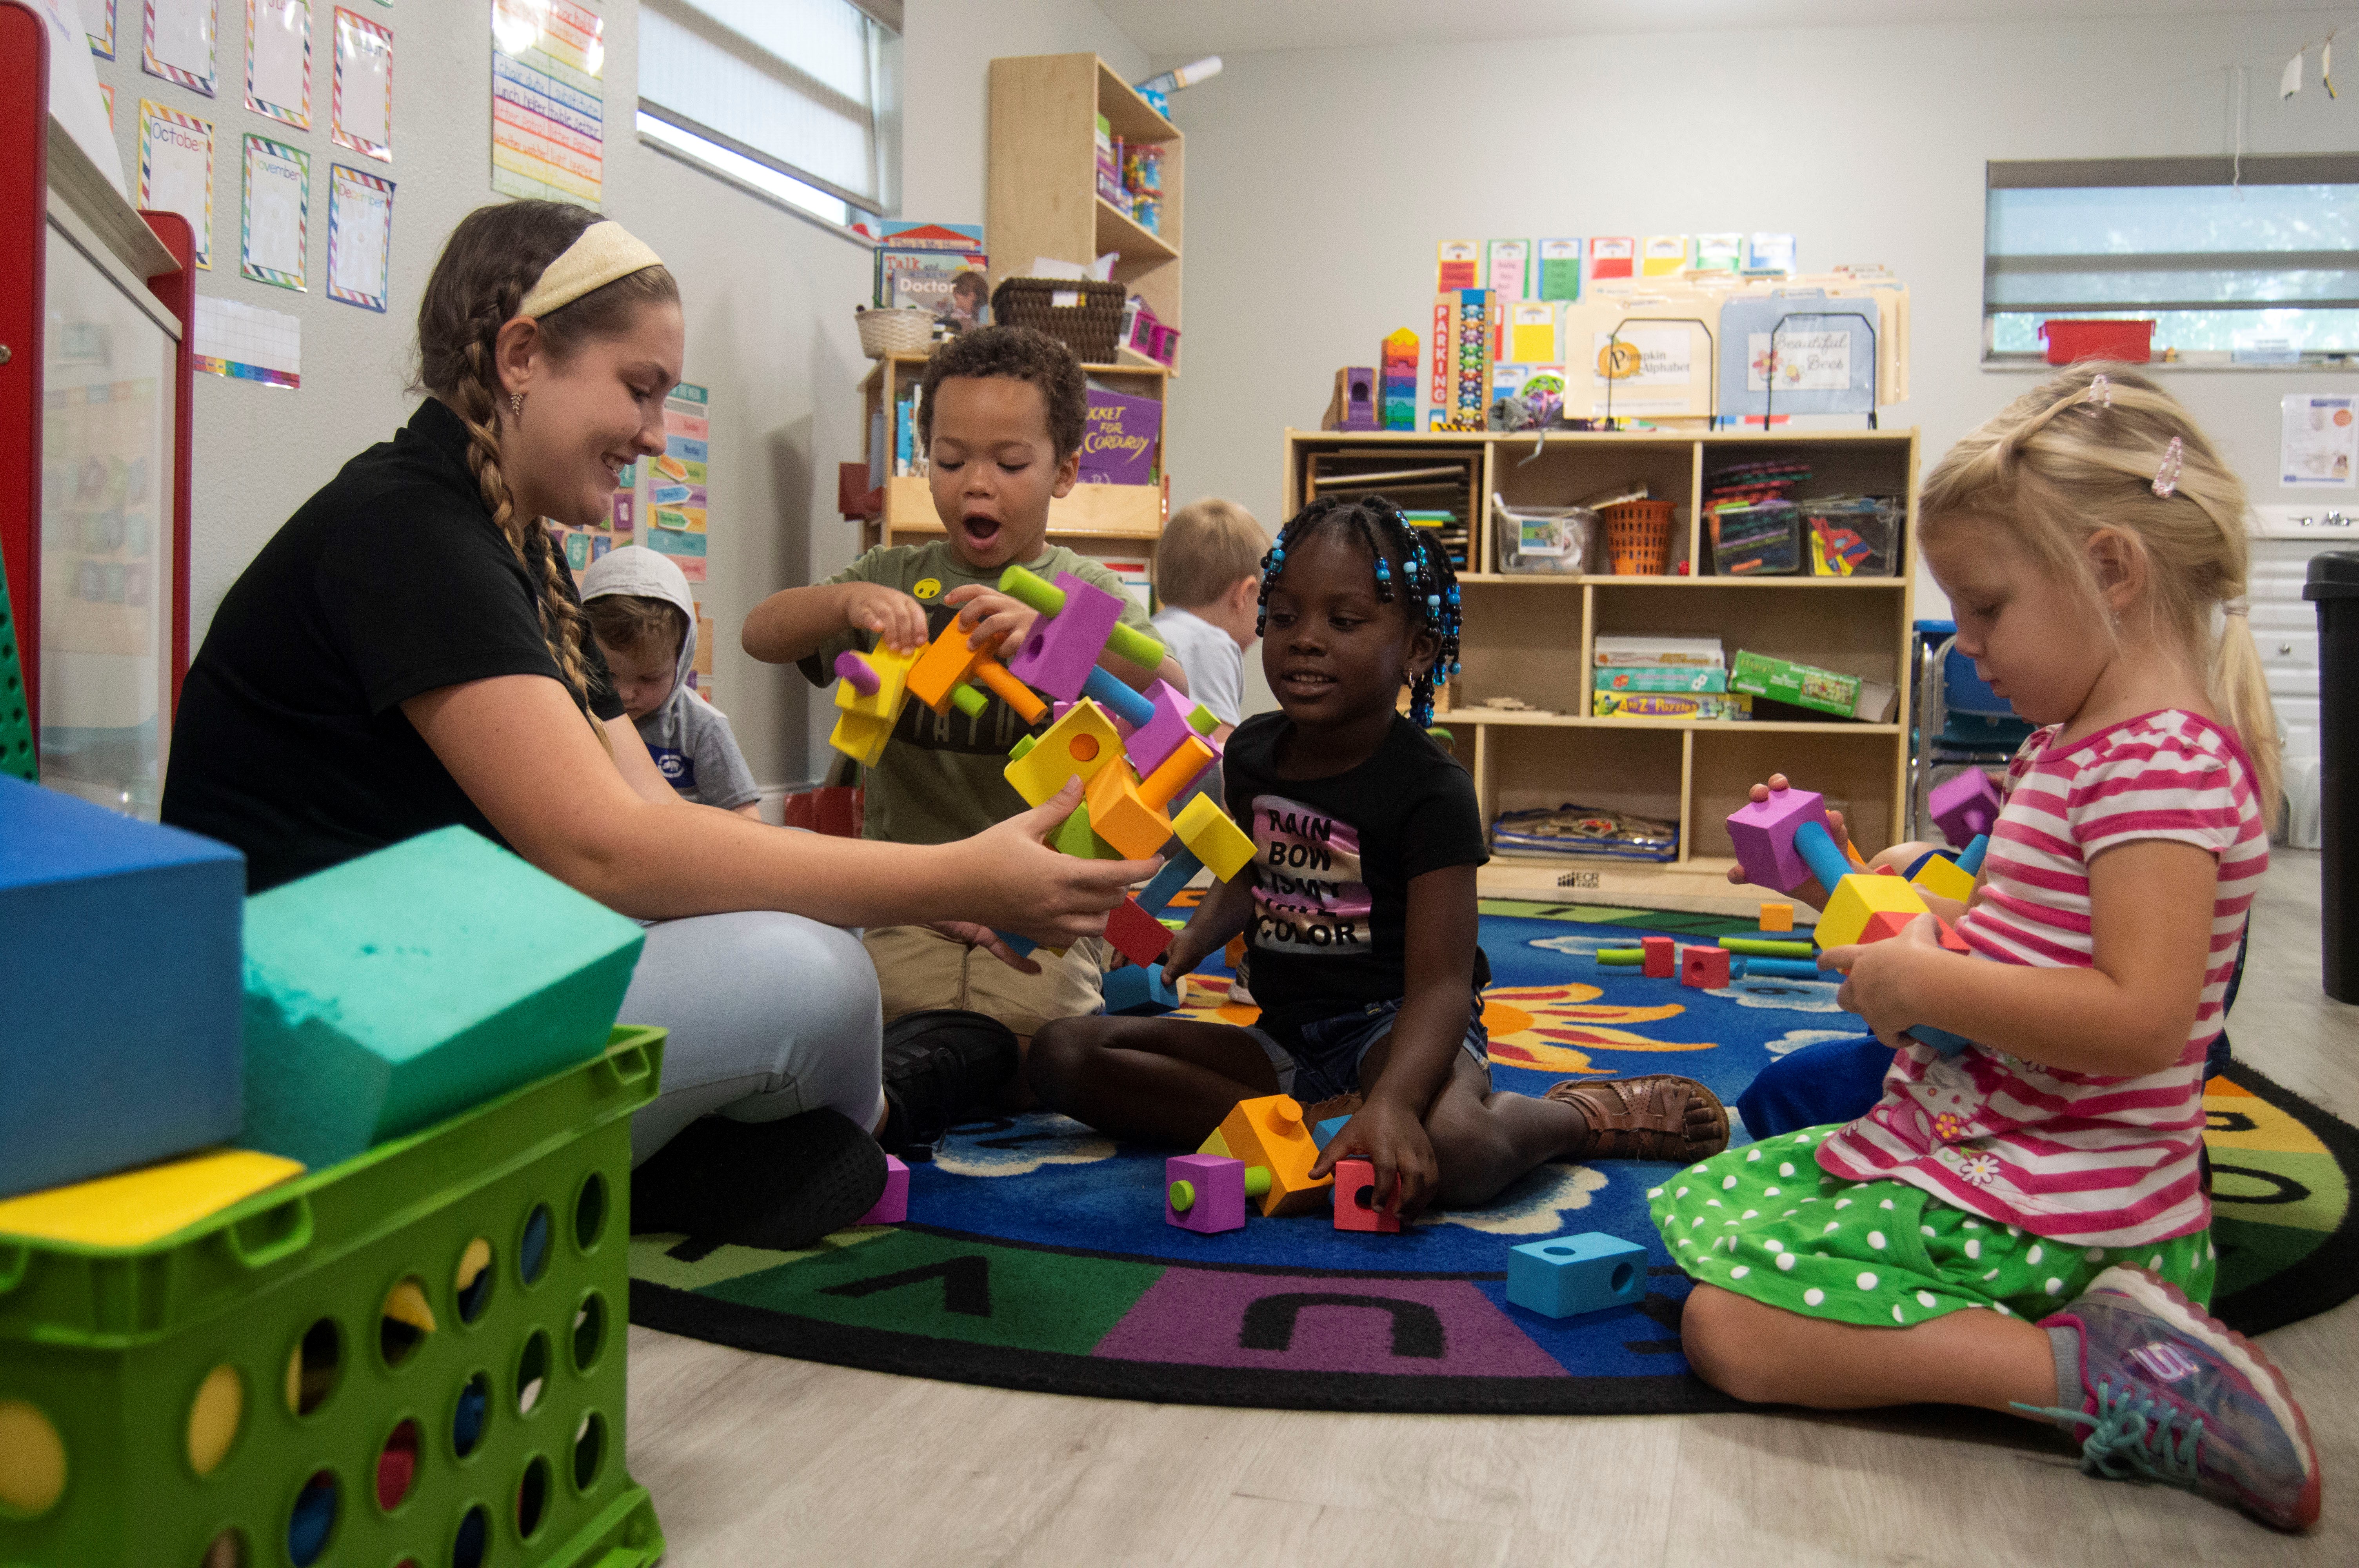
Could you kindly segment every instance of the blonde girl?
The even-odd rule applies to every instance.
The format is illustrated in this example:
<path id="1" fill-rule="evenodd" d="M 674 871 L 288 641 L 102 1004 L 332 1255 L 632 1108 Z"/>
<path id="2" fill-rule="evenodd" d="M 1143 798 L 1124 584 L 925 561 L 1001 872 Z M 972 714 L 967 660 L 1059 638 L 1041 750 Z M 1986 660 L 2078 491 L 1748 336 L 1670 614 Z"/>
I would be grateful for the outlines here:
<path id="1" fill-rule="evenodd" d="M 1684 1169 L 1648 1195 L 1672 1255 L 1697 1282 L 1684 1310 L 1683 1346 L 1701 1377 L 1741 1399 L 1835 1408 L 1950 1401 L 2051 1420 L 2077 1442 L 2091 1473 L 2180 1484 L 2287 1530 L 2307 1528 L 2320 1511 L 2320 1472 L 2301 1412 L 2262 1352 L 2205 1314 L 2216 1266 L 2201 1176 L 2201 1074 L 2250 901 L 2263 873 L 2277 777 L 2274 724 L 2245 616 L 2246 502 L 2240 485 L 2176 399 L 2120 367 L 2080 366 L 2030 392 L 1950 451 L 1925 483 L 1920 508 L 1924 557 L 1954 605 L 1960 650 L 2038 730 L 2013 761 L 2005 805 L 1972 907 L 1929 899 L 1975 951 L 1944 951 L 1927 919 L 1896 939 L 1825 955 L 1846 978 L 1840 999 L 1896 1051 L 1880 1103 L 1858 1120 L 1776 1136 Z M 1907 1032 L 1922 1023 L 1975 1042 L 1947 1058 Z"/>

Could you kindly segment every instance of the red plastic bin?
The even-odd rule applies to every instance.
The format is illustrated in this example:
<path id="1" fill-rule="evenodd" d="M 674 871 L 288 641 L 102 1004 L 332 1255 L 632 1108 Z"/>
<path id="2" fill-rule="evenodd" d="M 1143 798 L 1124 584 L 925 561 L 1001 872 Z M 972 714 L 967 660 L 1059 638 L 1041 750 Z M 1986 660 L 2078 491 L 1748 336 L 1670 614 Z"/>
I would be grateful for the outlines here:
<path id="1" fill-rule="evenodd" d="M 2039 324 L 2038 334 L 2046 342 L 2046 362 L 2057 365 L 2092 359 L 2134 363 L 2148 362 L 2151 358 L 2151 339 L 2156 323 L 2151 319 L 2049 319 Z"/>

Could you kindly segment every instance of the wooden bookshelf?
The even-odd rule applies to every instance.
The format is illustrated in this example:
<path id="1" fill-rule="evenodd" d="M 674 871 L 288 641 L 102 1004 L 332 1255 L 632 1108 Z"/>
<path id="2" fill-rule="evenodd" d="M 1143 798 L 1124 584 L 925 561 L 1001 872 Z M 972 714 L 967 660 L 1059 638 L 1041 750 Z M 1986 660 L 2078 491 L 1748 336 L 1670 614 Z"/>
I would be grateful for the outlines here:
<path id="1" fill-rule="evenodd" d="M 985 238 L 991 259 L 989 281 L 994 289 L 1006 276 L 1026 275 L 1037 256 L 1085 265 L 1110 252 L 1117 256 L 1112 277 L 1139 295 L 1165 325 L 1181 328 L 1180 271 L 1185 167 L 1183 135 L 1094 53 L 995 59 L 990 65 L 990 142 Z M 1155 144 L 1162 147 L 1162 198 L 1158 231 L 1150 232 L 1096 194 L 1095 120 L 1102 114 L 1126 144 Z M 1125 366 L 1162 368 L 1156 362 L 1124 348 L 1118 356 Z"/>
<path id="2" fill-rule="evenodd" d="M 1404 472 L 1462 461 L 1469 482 L 1394 500 L 1471 514 L 1460 676 L 1438 720 L 1474 777 L 1486 825 L 1503 812 L 1576 803 L 1669 819 L 1681 829 L 1678 860 L 1660 865 L 1593 857 L 1498 855 L 1481 875 L 1485 893 L 1748 912 L 1761 894 L 1725 882 L 1733 858 L 1723 822 L 1751 783 L 1780 770 L 1844 810 L 1864 845 L 1894 841 L 1905 822 L 1919 445 L 1916 432 L 1716 432 L 1700 428 L 1603 433 L 1501 434 L 1451 432 L 1286 432 L 1285 512 L 1290 516 L 1310 494 L 1311 477 L 1346 457 Z M 1592 715 L 1592 659 L 1597 635 L 1716 635 L 1729 653 L 1749 648 L 1897 687 L 1902 704 L 1893 722 L 1599 718 Z M 1677 576 L 1677 563 L 1701 560 L 1709 546 L 1699 518 L 1706 477 L 1737 462 L 1790 456 L 1810 462 L 1799 497 L 1865 492 L 1906 495 L 1907 514 L 1892 576 L 1878 578 Z M 1656 497 L 1677 502 L 1669 576 L 1504 573 L 1491 496 L 1513 505 L 1565 505 L 1641 479 Z M 1483 708 L 1497 697 L 1516 698 L 1547 713 Z"/>

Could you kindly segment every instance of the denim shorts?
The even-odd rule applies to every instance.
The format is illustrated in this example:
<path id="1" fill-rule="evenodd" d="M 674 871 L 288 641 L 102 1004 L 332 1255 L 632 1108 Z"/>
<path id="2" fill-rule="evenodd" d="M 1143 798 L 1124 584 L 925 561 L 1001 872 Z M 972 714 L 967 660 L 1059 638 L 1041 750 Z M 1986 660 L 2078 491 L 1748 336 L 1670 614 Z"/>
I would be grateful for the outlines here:
<path id="1" fill-rule="evenodd" d="M 1393 1030 L 1403 1000 L 1397 999 L 1305 1024 L 1298 1031 L 1298 1046 L 1290 1050 L 1265 1030 L 1252 1026 L 1245 1031 L 1261 1045 L 1277 1074 L 1281 1091 L 1305 1105 L 1312 1105 L 1347 1093 L 1360 1092 L 1359 1062 Z M 1488 1075 L 1487 1032 L 1482 1021 L 1483 1005 L 1479 994 L 1470 993 L 1470 1013 L 1462 1044 L 1463 1051 Z"/>

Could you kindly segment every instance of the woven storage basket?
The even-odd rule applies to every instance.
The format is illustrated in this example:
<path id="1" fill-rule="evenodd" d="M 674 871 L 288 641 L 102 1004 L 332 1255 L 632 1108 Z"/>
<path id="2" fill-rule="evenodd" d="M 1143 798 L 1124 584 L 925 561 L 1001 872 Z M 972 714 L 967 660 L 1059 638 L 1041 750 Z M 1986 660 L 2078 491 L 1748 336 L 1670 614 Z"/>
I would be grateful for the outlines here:
<path id="1" fill-rule="evenodd" d="M 1674 503 L 1659 500 L 1637 500 L 1607 505 L 1599 510 L 1605 525 L 1612 571 L 1616 575 L 1651 576 L 1663 574 L 1667 565 Z"/>
<path id="2" fill-rule="evenodd" d="M 1122 284 L 1033 277 L 1011 277 L 1003 281 L 992 297 L 993 319 L 996 324 L 1032 328 L 1061 340 L 1086 363 L 1109 363 L 1114 361 L 1127 288 Z"/>
<path id="3" fill-rule="evenodd" d="M 919 353 L 929 351 L 935 318 L 929 312 L 918 308 L 901 307 L 861 309 L 855 313 L 863 351 L 870 358 L 882 358 L 890 353 Z"/>

